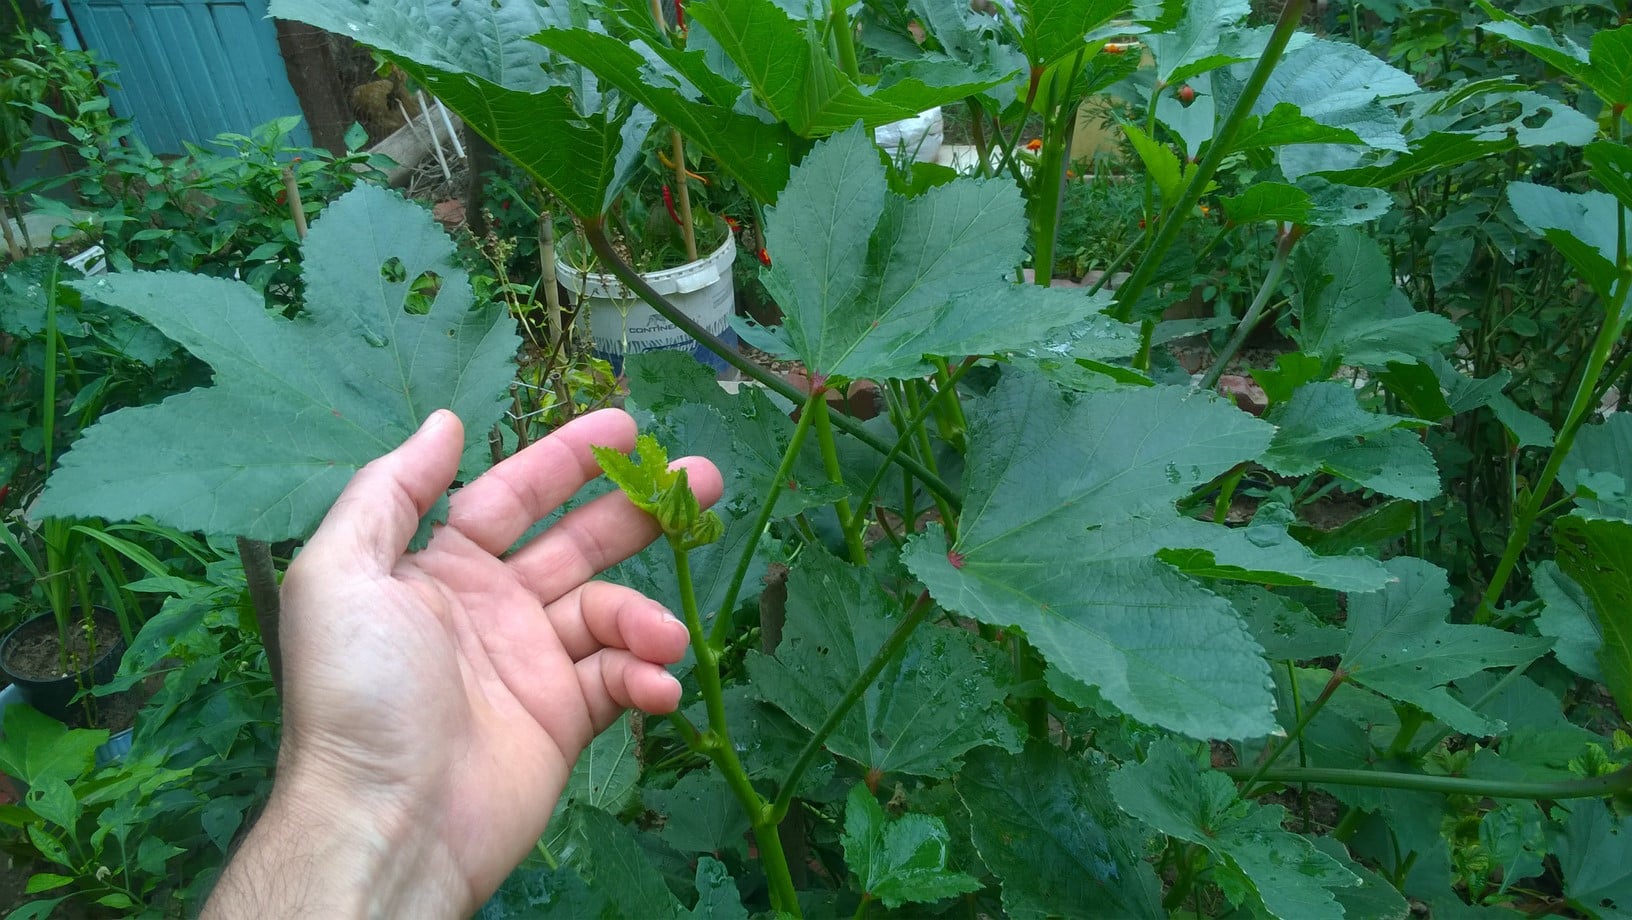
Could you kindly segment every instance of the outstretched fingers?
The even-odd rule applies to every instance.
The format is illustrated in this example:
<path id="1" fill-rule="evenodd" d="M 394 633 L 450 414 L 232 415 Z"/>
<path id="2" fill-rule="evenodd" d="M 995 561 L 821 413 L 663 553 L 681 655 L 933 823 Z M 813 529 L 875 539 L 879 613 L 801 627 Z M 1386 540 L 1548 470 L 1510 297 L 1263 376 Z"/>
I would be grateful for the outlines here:
<path id="1" fill-rule="evenodd" d="M 600 472 L 592 451 L 593 446 L 604 446 L 627 452 L 635 444 L 635 422 L 622 410 L 608 409 L 582 416 L 500 463 L 452 496 L 448 523 L 492 555 L 502 554 L 533 525 L 558 507 Z"/>

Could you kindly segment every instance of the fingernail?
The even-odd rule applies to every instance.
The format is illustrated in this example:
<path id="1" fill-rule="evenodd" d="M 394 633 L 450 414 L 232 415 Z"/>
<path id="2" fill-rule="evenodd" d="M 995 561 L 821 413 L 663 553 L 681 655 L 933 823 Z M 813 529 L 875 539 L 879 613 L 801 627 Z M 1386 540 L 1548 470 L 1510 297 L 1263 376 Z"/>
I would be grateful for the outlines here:
<path id="1" fill-rule="evenodd" d="M 671 612 L 665 609 L 662 612 L 663 621 L 670 622 L 684 626 L 684 624 Z"/>

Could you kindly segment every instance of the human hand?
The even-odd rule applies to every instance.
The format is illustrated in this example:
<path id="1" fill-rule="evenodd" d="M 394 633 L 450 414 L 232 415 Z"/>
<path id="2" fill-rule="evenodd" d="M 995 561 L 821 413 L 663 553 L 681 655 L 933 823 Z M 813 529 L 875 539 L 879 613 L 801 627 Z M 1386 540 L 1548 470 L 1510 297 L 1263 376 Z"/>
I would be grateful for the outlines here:
<path id="1" fill-rule="evenodd" d="M 503 462 L 452 496 L 448 519 L 421 552 L 403 555 L 419 519 L 454 478 L 463 442 L 462 426 L 450 412 L 435 413 L 407 443 L 359 471 L 291 567 L 282 587 L 284 728 L 276 783 L 265 813 L 223 876 L 205 916 L 348 915 L 382 911 L 391 916 L 465 916 L 482 903 L 538 839 L 582 748 L 629 706 L 664 714 L 677 706 L 681 687 L 662 665 L 680 660 L 688 643 L 687 628 L 661 606 L 632 590 L 588 579 L 641 549 L 659 535 L 655 522 L 616 491 L 577 508 L 514 554 L 504 554 L 525 531 L 599 474 L 590 446 L 633 447 L 636 427 L 626 414 L 611 409 L 583 417 Z M 705 507 L 721 493 L 720 473 L 704 459 L 679 460 Z"/>

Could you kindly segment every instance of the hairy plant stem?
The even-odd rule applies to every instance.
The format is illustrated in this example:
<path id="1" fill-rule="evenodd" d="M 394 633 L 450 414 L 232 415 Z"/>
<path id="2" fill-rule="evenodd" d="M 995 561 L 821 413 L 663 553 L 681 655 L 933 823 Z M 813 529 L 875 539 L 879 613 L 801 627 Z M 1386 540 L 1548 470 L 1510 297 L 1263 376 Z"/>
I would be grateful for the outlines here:
<path id="1" fill-rule="evenodd" d="M 1347 673 L 1337 669 L 1332 674 L 1319 696 L 1305 708 L 1299 720 L 1291 731 L 1271 750 L 1264 756 L 1254 772 L 1246 779 L 1241 788 L 1243 797 L 1251 797 L 1257 792 L 1253 788 L 1266 774 L 1277 760 L 1295 743 L 1300 739 L 1302 734 L 1313 719 L 1329 701 L 1338 688 L 1347 681 Z"/>
<path id="2" fill-rule="evenodd" d="M 1605 307 L 1606 315 L 1585 368 L 1577 383 L 1570 407 L 1560 428 L 1547 462 L 1535 480 L 1525 501 L 1515 516 L 1512 529 L 1503 553 L 1474 615 L 1474 623 L 1486 624 L 1494 619 L 1496 608 L 1520 557 L 1528 545 L 1531 532 L 1547 503 L 1547 498 L 1574 440 L 1590 411 L 1597 382 L 1615 345 L 1625 328 L 1623 316 L 1632 288 L 1632 265 L 1623 264 L 1616 286 L 1619 292 Z"/>
<path id="3" fill-rule="evenodd" d="M 238 537 L 236 543 L 243 566 L 253 611 L 267 657 L 269 670 L 274 689 L 282 696 L 282 663 L 280 633 L 281 605 L 275 565 L 267 542 Z"/>
<path id="4" fill-rule="evenodd" d="M 724 598 L 716 613 L 709 639 L 716 649 L 722 643 L 729 628 L 730 618 L 760 539 L 774 514 L 774 509 L 791 475 L 793 467 L 815 417 L 810 405 L 811 401 L 826 401 L 813 390 L 800 417 L 788 446 L 783 455 L 753 529 L 753 537 L 740 555 Z"/>
<path id="5" fill-rule="evenodd" d="M 1050 81 L 1046 111 L 1045 141 L 1033 173 L 1032 220 L 1033 250 L 1033 283 L 1044 288 L 1051 286 L 1053 267 L 1070 141 L 1075 129 L 1077 106 L 1058 98 L 1059 81 Z M 1066 97 L 1081 71 L 1085 50 L 1078 50 L 1064 87 Z M 1064 115 L 1057 114 L 1061 106 L 1068 107 Z"/>
<path id="6" fill-rule="evenodd" d="M 607 235 L 603 217 L 582 218 L 584 238 L 601 263 L 664 318 L 744 375 L 795 404 L 802 403 L 806 395 L 783 379 L 755 364 L 710 333 L 654 289 L 616 251 Z M 931 492 L 939 495 L 955 508 L 961 504 L 956 492 L 940 478 L 912 457 L 898 454 L 893 461 L 920 479 Z M 889 446 L 853 419 L 841 416 L 832 421 L 834 426 L 881 454 L 888 453 Z"/>
<path id="7" fill-rule="evenodd" d="M 1128 281 L 1118 288 L 1114 317 L 1124 321 L 1131 319 L 1133 309 L 1153 278 L 1166 253 L 1176 240 L 1184 219 L 1196 205 L 1230 149 L 1235 137 L 1246 120 L 1299 23 L 1308 0 L 1288 0 L 1261 56 L 1224 123 L 1214 136 L 1206 154 L 1199 163 L 1179 202 L 1166 211 L 1167 219 L 1161 222 L 1154 240 L 1136 266 Z M 1145 361 L 1136 361 L 1136 366 L 1144 366 L 1148 361 L 1148 336 L 1141 354 Z"/>
<path id="8" fill-rule="evenodd" d="M 777 828 L 764 798 L 754 789 L 732 741 L 726 716 L 718 653 L 703 632 L 689 565 L 689 552 L 671 541 L 684 618 L 690 636 L 696 663 L 696 671 L 710 726 L 706 732 L 681 730 L 689 745 L 712 760 L 749 817 L 760 852 L 760 862 L 766 874 L 774 909 L 800 916 L 797 898 Z M 690 724 L 682 718 L 679 723 Z"/>
<path id="9" fill-rule="evenodd" d="M 794 798 L 799 781 L 814 761 L 826 740 L 838 726 L 887 664 L 898 655 L 914 631 L 923 621 L 933 606 L 926 590 L 921 594 L 865 667 L 830 711 L 826 719 L 806 743 L 782 784 L 768 812 L 776 822 L 786 815 Z"/>
<path id="10" fill-rule="evenodd" d="M 1547 782 L 1512 781 L 1339 768 L 1291 767 L 1263 771 L 1260 780 L 1280 784 L 1308 783 L 1394 789 L 1482 797 L 1546 800 L 1611 796 L 1632 791 L 1632 765 L 1606 775 L 1579 779 Z M 1218 771 L 1236 779 L 1248 776 L 1250 767 L 1221 767 Z"/>
<path id="11" fill-rule="evenodd" d="M 1216 387 L 1229 361 L 1234 357 L 1258 323 L 1265 308 L 1278 286 L 1289 260 L 1289 255 L 1301 233 L 1295 228 L 1289 227 L 1279 235 L 1274 256 L 1259 290 L 1240 321 L 1236 329 L 1199 384 L 1199 389 L 1209 391 Z"/>
<path id="12" fill-rule="evenodd" d="M 815 415 L 814 426 L 825 469 L 831 482 L 842 490 L 844 486 L 843 471 L 838 456 L 832 426 L 830 409 L 825 397 L 826 387 L 816 385 L 812 392 L 812 399 L 806 403 L 804 412 Z M 846 492 L 833 503 L 841 529 L 844 534 L 850 562 L 863 567 L 867 564 L 866 550 L 860 534 L 853 526 L 856 516 Z"/>

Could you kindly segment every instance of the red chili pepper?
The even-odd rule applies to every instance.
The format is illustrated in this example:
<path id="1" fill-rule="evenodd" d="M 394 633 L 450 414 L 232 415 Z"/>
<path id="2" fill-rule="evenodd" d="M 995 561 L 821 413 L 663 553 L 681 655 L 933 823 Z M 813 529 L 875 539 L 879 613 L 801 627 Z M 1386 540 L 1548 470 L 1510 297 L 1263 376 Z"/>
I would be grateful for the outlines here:
<path id="1" fill-rule="evenodd" d="M 10 490 L 9 484 L 7 485 L 0 485 L 0 502 L 3 502 L 9 494 Z"/>
<path id="2" fill-rule="evenodd" d="M 275 200 L 275 204 L 282 205 L 286 204 L 287 194 L 285 190 L 278 190 Z"/>
<path id="3" fill-rule="evenodd" d="M 741 229 L 740 224 L 736 219 L 729 216 L 723 217 L 729 228 L 733 233 L 738 233 Z"/>
<path id="4" fill-rule="evenodd" d="M 684 5 L 683 0 L 675 0 L 675 4 L 676 24 L 678 29 L 682 31 L 686 30 L 684 11 Z"/>
<path id="5" fill-rule="evenodd" d="M 762 247 L 758 250 L 757 255 L 758 258 L 765 267 L 770 267 L 772 264 L 771 258 L 766 249 Z"/>
<path id="6" fill-rule="evenodd" d="M 665 207 L 670 217 L 676 225 L 682 225 L 682 222 L 676 210 L 673 199 L 673 196 L 669 185 L 665 184 L 662 187 L 662 195 Z"/>
<path id="7" fill-rule="evenodd" d="M 1042 140 L 1034 138 L 1028 141 L 1025 146 L 1026 150 L 1035 152 L 1040 150 L 1042 146 Z"/>

